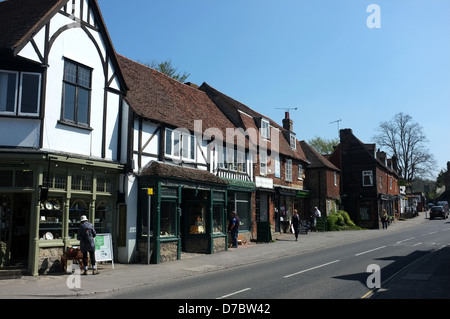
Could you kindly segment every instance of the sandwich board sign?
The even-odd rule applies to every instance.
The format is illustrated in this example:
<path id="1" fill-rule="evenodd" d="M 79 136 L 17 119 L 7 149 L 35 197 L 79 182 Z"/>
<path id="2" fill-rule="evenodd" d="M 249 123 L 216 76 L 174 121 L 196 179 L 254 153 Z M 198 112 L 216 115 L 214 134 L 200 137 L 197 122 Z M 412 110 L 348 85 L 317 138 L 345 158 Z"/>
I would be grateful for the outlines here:
<path id="1" fill-rule="evenodd" d="M 112 242 L 112 237 L 110 233 L 104 233 L 100 234 L 97 234 L 95 238 L 95 257 L 97 262 L 102 261 L 111 261 L 112 263 L 112 268 L 114 269 L 113 255 Z"/>

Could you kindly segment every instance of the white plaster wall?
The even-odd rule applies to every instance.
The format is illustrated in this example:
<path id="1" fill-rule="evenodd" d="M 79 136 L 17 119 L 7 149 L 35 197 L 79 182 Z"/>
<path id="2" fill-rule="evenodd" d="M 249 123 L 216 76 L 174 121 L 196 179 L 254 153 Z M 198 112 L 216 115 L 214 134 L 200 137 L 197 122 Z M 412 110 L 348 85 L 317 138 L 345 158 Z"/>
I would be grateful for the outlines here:
<path id="1" fill-rule="evenodd" d="M 122 263 L 130 263 L 134 262 L 133 257 L 136 250 L 136 241 L 137 235 L 136 231 L 137 227 L 137 209 L 138 187 L 138 182 L 137 178 L 133 175 L 129 175 L 125 177 L 126 179 L 126 193 L 127 215 L 127 224 L 126 247 L 118 247 L 118 261 Z"/>
<path id="2" fill-rule="evenodd" d="M 93 42 L 81 28 L 72 28 L 63 32 L 54 42 L 50 52 L 48 74 L 47 95 L 44 130 L 44 149 L 73 153 L 99 158 L 102 157 L 103 113 L 105 80 L 102 62 L 104 58 L 100 56 L 98 51 Z M 61 118 L 62 90 L 62 84 L 64 64 L 64 57 L 75 61 L 93 69 L 92 80 L 90 123 L 91 131 L 60 124 L 58 122 Z M 107 133 L 106 139 L 107 159 L 112 160 L 117 159 L 117 141 L 118 127 L 117 123 L 119 106 L 119 99 L 117 95 L 108 94 Z M 67 23 L 73 23 L 73 21 L 61 15 L 56 15 L 51 24 L 53 32 L 57 30 L 57 25 L 61 26 Z M 104 53 L 104 46 L 99 36 L 97 39 Z"/>
<path id="3" fill-rule="evenodd" d="M 0 118 L 0 145 L 4 146 L 19 147 L 26 147 L 37 148 L 39 147 L 40 125 L 40 121 L 36 119 L 30 120 L 32 119 L 5 118 Z"/>

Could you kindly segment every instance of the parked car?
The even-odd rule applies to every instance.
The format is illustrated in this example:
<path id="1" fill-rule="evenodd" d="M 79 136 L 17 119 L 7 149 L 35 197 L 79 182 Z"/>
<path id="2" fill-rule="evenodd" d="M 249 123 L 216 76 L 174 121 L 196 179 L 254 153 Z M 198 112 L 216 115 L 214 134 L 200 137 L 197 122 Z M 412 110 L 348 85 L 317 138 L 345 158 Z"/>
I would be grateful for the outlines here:
<path id="1" fill-rule="evenodd" d="M 449 205 L 447 201 L 438 201 L 437 204 L 439 206 L 443 206 L 444 209 L 447 213 L 449 210 Z"/>
<path id="2" fill-rule="evenodd" d="M 433 219 L 435 219 L 437 217 L 441 217 L 444 219 L 448 218 L 448 213 L 443 206 L 433 206 L 430 211 L 430 220 Z"/>

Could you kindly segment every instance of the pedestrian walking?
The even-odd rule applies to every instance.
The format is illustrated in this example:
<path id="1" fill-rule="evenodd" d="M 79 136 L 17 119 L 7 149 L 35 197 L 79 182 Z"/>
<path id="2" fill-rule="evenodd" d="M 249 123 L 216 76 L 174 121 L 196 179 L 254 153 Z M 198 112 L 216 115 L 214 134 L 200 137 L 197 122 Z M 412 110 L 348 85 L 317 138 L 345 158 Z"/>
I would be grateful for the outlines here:
<path id="1" fill-rule="evenodd" d="M 313 217 L 312 215 L 313 223 L 313 227 L 316 232 L 317 232 L 317 227 L 316 229 L 317 223 L 317 219 L 321 217 L 321 213 L 317 206 L 314 207 Z"/>
<path id="2" fill-rule="evenodd" d="M 295 241 L 299 240 L 298 239 L 299 230 L 300 224 L 300 220 L 297 209 L 294 209 L 294 212 L 291 220 L 291 224 L 293 229 L 293 231 L 295 235 Z"/>
<path id="3" fill-rule="evenodd" d="M 230 223 L 229 221 L 228 229 L 231 234 L 232 240 L 232 247 L 234 248 L 238 248 L 238 242 L 239 222 L 239 218 L 236 214 L 235 211 L 232 211 L 231 216 Z"/>
<path id="4" fill-rule="evenodd" d="M 80 249 L 83 255 L 83 262 L 84 268 L 83 275 L 87 275 L 88 269 L 88 253 L 92 268 L 92 275 L 97 275 L 98 274 L 96 261 L 95 256 L 95 242 L 96 232 L 94 226 L 90 223 L 85 215 L 82 215 L 80 221 L 80 225 L 78 231 L 78 238 L 80 242 Z"/>
<path id="5" fill-rule="evenodd" d="M 387 229 L 388 227 L 388 217 L 387 213 L 385 209 L 383 209 L 382 212 L 381 219 L 382 223 L 382 227 L 383 229 Z"/>

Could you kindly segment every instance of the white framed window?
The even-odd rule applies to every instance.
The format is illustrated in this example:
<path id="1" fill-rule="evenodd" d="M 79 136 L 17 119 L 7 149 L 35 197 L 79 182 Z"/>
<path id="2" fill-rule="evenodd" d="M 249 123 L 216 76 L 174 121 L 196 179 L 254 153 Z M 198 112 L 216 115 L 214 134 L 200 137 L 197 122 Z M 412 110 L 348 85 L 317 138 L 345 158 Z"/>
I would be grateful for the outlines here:
<path id="1" fill-rule="evenodd" d="M 373 186 L 373 173 L 370 169 L 370 171 L 364 171 L 362 172 L 363 186 L 366 187 Z"/>
<path id="2" fill-rule="evenodd" d="M 218 166 L 223 169 L 245 173 L 247 172 L 247 154 L 245 151 L 226 148 L 228 147 L 223 147 L 222 155 L 219 154 L 219 161 Z"/>
<path id="3" fill-rule="evenodd" d="M 335 186 L 339 185 L 337 183 L 337 173 L 338 172 L 334 171 L 334 186 Z"/>
<path id="4" fill-rule="evenodd" d="M 260 152 L 260 175 L 264 175 L 263 176 L 267 175 L 267 153 L 265 151 L 261 151 L 263 152 Z"/>
<path id="5" fill-rule="evenodd" d="M 165 141 L 165 155 L 168 157 L 179 160 L 182 159 L 188 161 L 195 161 L 195 145 L 195 136 L 190 134 L 185 134 L 173 129 L 166 128 Z"/>
<path id="6" fill-rule="evenodd" d="M 41 73 L 24 72 L 20 72 L 0 70 L 0 114 L 31 116 L 38 116 L 40 111 L 41 83 Z"/>
<path id="7" fill-rule="evenodd" d="M 303 168 L 302 164 L 299 163 L 298 166 L 298 180 L 303 180 Z"/>
<path id="8" fill-rule="evenodd" d="M 287 159 L 286 161 L 285 170 L 285 180 L 288 181 L 292 182 L 292 161 L 291 159 Z"/>
<path id="9" fill-rule="evenodd" d="M 260 130 L 262 138 L 270 139 L 270 125 L 268 120 L 264 119 L 262 119 L 261 122 L 261 130 Z"/>
<path id="10" fill-rule="evenodd" d="M 296 150 L 296 135 L 292 133 L 290 133 L 290 145 L 292 149 Z"/>

